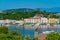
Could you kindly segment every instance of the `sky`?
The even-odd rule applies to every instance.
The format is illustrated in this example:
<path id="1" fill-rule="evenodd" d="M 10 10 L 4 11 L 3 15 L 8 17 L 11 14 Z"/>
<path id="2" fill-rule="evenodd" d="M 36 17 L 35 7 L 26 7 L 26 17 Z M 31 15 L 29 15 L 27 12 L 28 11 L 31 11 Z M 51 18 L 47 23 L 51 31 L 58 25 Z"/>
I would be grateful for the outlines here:
<path id="1" fill-rule="evenodd" d="M 56 7 L 60 7 L 60 0 L 0 0 L 0 10 L 12 9 L 19 8 L 34 8 L 32 9 L 39 8 L 51 8 Z"/>

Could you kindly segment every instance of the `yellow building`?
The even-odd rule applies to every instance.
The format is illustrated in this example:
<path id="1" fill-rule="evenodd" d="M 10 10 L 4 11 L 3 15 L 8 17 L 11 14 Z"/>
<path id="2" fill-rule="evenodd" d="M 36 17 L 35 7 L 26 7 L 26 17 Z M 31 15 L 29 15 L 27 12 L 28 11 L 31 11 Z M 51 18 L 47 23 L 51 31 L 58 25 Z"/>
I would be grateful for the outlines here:
<path id="1" fill-rule="evenodd" d="M 49 18 L 47 23 L 50 23 L 48 24 L 52 23 L 56 23 L 60 20 L 53 18 Z"/>

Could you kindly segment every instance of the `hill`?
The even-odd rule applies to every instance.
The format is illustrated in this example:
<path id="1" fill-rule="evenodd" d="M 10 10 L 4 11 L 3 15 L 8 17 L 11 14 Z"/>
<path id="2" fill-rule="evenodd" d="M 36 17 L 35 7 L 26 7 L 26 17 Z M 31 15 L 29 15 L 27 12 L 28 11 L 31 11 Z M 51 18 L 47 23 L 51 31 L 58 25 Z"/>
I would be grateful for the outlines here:
<path id="1" fill-rule="evenodd" d="M 3 12 L 8 12 L 12 11 L 19 12 L 32 12 L 37 11 L 35 9 L 25 8 L 19 8 L 17 9 L 11 9 L 3 10 Z M 59 13 L 60 11 L 60 7 L 57 7 L 53 8 L 40 8 L 41 11 L 45 11 L 44 10 L 48 12 L 50 12 Z"/>
<path id="2" fill-rule="evenodd" d="M 42 17 L 46 17 L 46 18 L 60 18 L 60 16 L 56 16 L 57 14 L 53 14 L 58 12 L 60 12 L 60 9 L 59 8 L 40 8 L 40 11 L 39 10 L 31 9 L 30 8 L 9 9 L 9 10 L 4 10 L 3 13 L 0 13 L 0 20 L 4 20 L 4 19 L 12 19 L 12 20 L 22 20 L 22 18 L 30 18 L 30 17 L 34 17 L 35 15 L 38 15 Z M 42 11 L 45 10 L 45 11 Z M 11 11 L 13 11 L 11 12 Z M 53 13 L 53 12 L 55 12 Z"/>
<path id="3" fill-rule="evenodd" d="M 5 12 L 9 12 L 13 11 L 18 12 L 34 12 L 35 10 L 34 9 L 26 8 L 20 8 L 18 9 L 9 9 L 2 11 Z"/>

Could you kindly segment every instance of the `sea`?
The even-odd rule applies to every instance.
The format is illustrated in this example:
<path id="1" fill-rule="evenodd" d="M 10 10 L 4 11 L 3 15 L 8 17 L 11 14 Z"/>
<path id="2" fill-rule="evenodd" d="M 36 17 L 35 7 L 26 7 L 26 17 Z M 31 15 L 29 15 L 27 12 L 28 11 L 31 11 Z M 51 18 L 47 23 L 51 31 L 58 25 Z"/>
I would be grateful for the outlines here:
<path id="1" fill-rule="evenodd" d="M 8 32 L 15 31 L 19 33 L 23 36 L 29 36 L 30 38 L 34 38 L 35 29 L 31 29 L 33 28 L 31 26 L 28 26 L 28 28 L 23 28 L 26 26 L 22 27 L 24 26 L 19 26 L 19 27 L 16 25 L 11 25 L 8 27 L 8 31 L 10 31 Z M 39 35 L 40 34 L 46 31 L 52 31 L 52 29 L 55 33 L 56 32 L 60 33 L 60 25 L 56 25 L 54 26 L 55 28 L 39 28 L 38 31 Z M 56 26 L 57 27 L 55 27 L 55 26 Z M 32 28 L 29 28 L 30 27 Z"/>

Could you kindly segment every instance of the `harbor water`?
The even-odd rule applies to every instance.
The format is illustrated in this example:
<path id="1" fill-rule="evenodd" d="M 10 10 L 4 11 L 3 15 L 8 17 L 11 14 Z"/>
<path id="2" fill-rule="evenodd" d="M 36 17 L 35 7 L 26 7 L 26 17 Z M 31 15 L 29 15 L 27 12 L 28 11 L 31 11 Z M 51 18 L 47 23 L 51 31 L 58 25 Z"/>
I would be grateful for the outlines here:
<path id="1" fill-rule="evenodd" d="M 34 36 L 34 31 L 35 33 L 34 29 L 35 30 L 31 25 L 26 26 L 26 24 L 23 28 L 23 26 L 12 25 L 11 24 L 8 28 L 9 33 L 11 31 L 16 31 L 22 35 L 23 36 L 30 36 L 28 37 L 33 38 Z M 38 32 L 39 34 L 46 31 L 52 31 L 52 29 L 55 33 L 56 32 L 60 33 L 60 25 L 54 25 L 54 28 L 38 28 Z M 36 27 L 37 27 L 37 26 L 36 25 Z"/>

